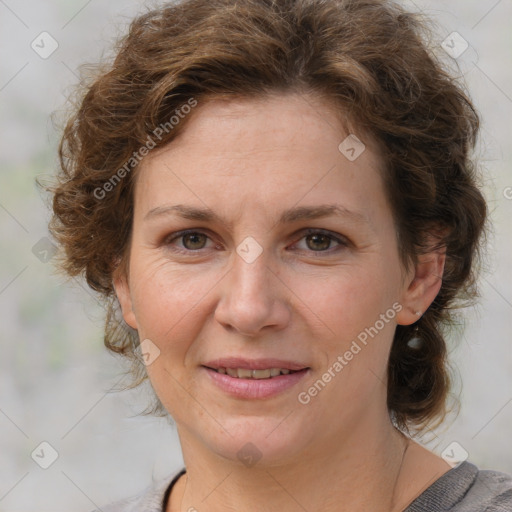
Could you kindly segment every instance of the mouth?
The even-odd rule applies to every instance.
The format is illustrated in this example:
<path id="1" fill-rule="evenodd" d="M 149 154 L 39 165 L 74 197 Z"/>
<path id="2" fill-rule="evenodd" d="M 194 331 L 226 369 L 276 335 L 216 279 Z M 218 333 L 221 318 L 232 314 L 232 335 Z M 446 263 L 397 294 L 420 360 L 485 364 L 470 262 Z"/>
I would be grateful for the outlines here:
<path id="1" fill-rule="evenodd" d="M 291 389 L 309 373 L 311 368 L 302 364 L 295 362 L 272 359 L 251 360 L 238 358 L 227 358 L 205 363 L 202 367 L 212 382 L 223 392 L 233 397 L 241 399 L 263 399 L 272 397 Z"/>
<path id="2" fill-rule="evenodd" d="M 208 368 L 220 374 L 227 375 L 234 378 L 243 379 L 269 379 L 277 377 L 281 375 L 288 375 L 301 371 L 303 370 L 293 370 L 286 368 L 248 369 L 250 368 L 233 368 L 225 367 L 213 368 L 205 366 Z"/>

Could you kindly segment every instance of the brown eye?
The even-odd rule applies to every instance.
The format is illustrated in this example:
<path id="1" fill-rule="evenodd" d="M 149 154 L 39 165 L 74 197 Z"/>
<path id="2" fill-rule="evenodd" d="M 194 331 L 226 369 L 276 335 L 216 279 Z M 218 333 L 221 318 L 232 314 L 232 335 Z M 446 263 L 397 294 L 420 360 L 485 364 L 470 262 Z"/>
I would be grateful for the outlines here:
<path id="1" fill-rule="evenodd" d="M 344 236 L 327 231 L 311 228 L 304 232 L 304 236 L 301 237 L 299 241 L 294 244 L 294 250 L 298 249 L 300 251 L 331 254 L 345 249 L 349 247 L 350 243 Z"/>
<path id="2" fill-rule="evenodd" d="M 208 237 L 201 233 L 187 233 L 181 237 L 183 241 L 183 246 L 187 249 L 192 250 L 196 250 L 204 248 Z"/>
<path id="3" fill-rule="evenodd" d="M 313 234 L 306 236 L 306 243 L 309 249 L 316 251 L 321 251 L 329 249 L 330 245 L 332 241 L 332 237 L 320 233 L 316 233 L 318 234 Z"/>
<path id="4" fill-rule="evenodd" d="M 174 233 L 168 237 L 163 242 L 163 244 L 166 248 L 179 253 L 186 253 L 190 254 L 194 252 L 198 252 L 204 249 L 212 249 L 211 245 L 212 241 L 208 235 L 199 231 L 190 230 L 188 231 L 183 231 Z"/>

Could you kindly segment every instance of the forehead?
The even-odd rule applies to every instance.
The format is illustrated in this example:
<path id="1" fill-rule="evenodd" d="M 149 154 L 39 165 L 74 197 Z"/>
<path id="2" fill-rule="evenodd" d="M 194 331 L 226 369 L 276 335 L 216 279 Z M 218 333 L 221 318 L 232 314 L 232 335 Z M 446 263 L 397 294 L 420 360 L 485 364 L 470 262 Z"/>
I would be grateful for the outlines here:
<path id="1" fill-rule="evenodd" d="M 173 201 L 183 202 L 184 198 L 198 206 L 213 204 L 225 208 L 230 205 L 242 207 L 256 202 L 271 203 L 284 209 L 303 199 L 332 203 L 338 200 L 345 209 L 351 206 L 347 203 L 364 201 L 364 195 L 381 195 L 381 158 L 377 146 L 373 140 L 358 132 L 357 137 L 364 140 L 364 146 L 354 148 L 362 153 L 354 160 L 347 158 L 345 141 L 354 135 L 350 123 L 343 123 L 343 116 L 334 104 L 319 98 L 295 94 L 237 100 L 214 99 L 197 105 L 180 134 L 168 145 L 153 152 L 141 163 L 136 190 L 137 204 L 146 211 Z"/>
<path id="2" fill-rule="evenodd" d="M 260 150 L 277 150 L 280 144 L 289 146 L 295 144 L 307 150 L 309 146 L 303 146 L 306 139 L 313 145 L 320 148 L 331 142 L 336 148 L 340 141 L 349 134 L 359 132 L 340 106 L 324 97 L 303 93 L 295 93 L 281 94 L 275 93 L 253 98 L 212 98 L 200 103 L 184 120 L 185 129 L 168 145 L 177 150 L 189 146 L 196 146 L 215 139 L 215 144 L 224 151 L 235 154 L 240 151 L 246 152 L 252 148 Z M 242 147 L 232 144 L 234 140 L 244 143 Z M 377 146 L 372 141 L 367 140 L 369 144 Z M 364 139 L 370 138 L 365 134 Z M 319 146 L 320 141 L 325 142 Z"/>

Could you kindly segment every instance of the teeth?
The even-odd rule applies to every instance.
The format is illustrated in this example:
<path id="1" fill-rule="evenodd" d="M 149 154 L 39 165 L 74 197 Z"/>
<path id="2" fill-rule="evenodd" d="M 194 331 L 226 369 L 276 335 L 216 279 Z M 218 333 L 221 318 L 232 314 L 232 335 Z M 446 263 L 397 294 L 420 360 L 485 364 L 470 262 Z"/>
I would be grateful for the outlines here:
<path id="1" fill-rule="evenodd" d="M 267 370 L 252 370 L 252 378 L 256 379 L 260 379 L 269 378 L 271 375 L 271 370 L 269 369 L 265 369 Z"/>
<path id="2" fill-rule="evenodd" d="M 219 368 L 215 370 L 222 374 L 226 374 L 232 377 L 248 379 L 266 379 L 277 376 L 282 375 L 286 375 L 290 374 L 290 370 L 288 369 L 273 368 L 256 370 L 246 369 L 240 368 L 236 369 L 232 368 Z"/>

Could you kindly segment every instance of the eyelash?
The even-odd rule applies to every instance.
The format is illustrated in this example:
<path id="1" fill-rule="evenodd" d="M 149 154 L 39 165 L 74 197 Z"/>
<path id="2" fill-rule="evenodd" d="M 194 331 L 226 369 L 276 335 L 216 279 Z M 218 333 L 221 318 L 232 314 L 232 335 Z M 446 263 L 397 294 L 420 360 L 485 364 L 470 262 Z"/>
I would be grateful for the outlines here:
<path id="1" fill-rule="evenodd" d="M 337 247 L 319 251 L 307 250 L 307 252 L 315 254 L 330 254 L 342 248 L 346 248 L 350 245 L 347 239 L 339 235 L 338 236 L 331 232 L 321 229 L 309 228 L 302 231 L 302 235 L 299 241 L 311 235 L 322 235 L 339 244 Z M 189 229 L 172 234 L 164 240 L 163 244 L 174 252 L 185 254 L 191 254 L 195 253 L 199 254 L 204 248 L 193 250 L 194 249 L 178 248 L 171 243 L 176 240 L 181 239 L 187 235 L 194 234 L 198 234 L 206 236 L 210 240 L 212 239 L 203 231 L 195 229 Z"/>

